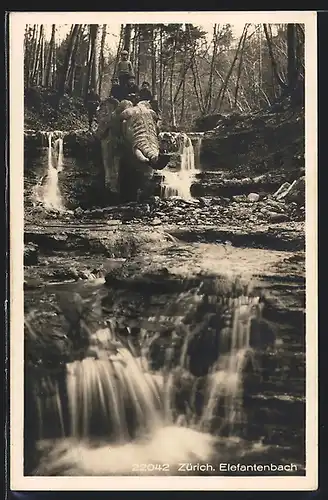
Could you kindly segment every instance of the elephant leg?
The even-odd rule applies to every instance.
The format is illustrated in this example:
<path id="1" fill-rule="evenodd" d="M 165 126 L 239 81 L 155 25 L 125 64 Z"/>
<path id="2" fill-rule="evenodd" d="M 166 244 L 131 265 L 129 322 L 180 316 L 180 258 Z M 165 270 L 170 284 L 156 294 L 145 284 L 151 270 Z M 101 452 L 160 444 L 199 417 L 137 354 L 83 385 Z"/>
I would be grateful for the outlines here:
<path id="1" fill-rule="evenodd" d="M 105 179 L 105 186 L 113 192 L 119 193 L 118 172 L 119 174 L 119 162 L 120 160 L 116 153 L 112 144 L 112 140 L 110 136 L 101 142 L 104 169 Z"/>
<path id="2" fill-rule="evenodd" d="M 110 178 L 110 166 L 109 164 L 110 154 L 108 142 L 107 140 L 102 140 L 101 143 L 102 155 L 104 171 L 105 181 L 105 186 L 109 188 Z"/>
<path id="3" fill-rule="evenodd" d="M 114 154 L 112 166 L 110 182 L 111 182 L 111 188 L 113 192 L 119 193 L 120 189 L 119 188 L 119 175 L 120 161 L 120 157 Z"/>

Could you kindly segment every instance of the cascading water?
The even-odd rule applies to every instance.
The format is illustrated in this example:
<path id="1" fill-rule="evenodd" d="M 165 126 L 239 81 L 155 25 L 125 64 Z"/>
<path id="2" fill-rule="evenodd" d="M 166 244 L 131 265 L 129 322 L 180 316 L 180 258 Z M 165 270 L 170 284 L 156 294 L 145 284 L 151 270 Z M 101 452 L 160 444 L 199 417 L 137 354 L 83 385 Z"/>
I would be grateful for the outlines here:
<path id="1" fill-rule="evenodd" d="M 237 299 L 232 299 L 234 303 L 234 312 L 231 325 L 221 331 L 220 344 L 219 350 L 222 354 L 218 357 L 218 360 L 208 378 L 207 391 L 207 395 L 203 413 L 199 423 L 199 427 L 204 430 L 211 430 L 211 424 L 215 416 L 216 410 L 220 404 L 224 411 L 220 428 L 227 427 L 230 435 L 234 432 L 235 425 L 243 422 L 245 417 L 243 413 L 243 372 L 248 360 L 253 360 L 252 356 L 253 352 L 250 345 L 250 338 L 251 322 L 253 318 L 258 316 L 260 306 L 258 297 L 250 298 L 244 296 Z"/>
<path id="2" fill-rule="evenodd" d="M 216 361 L 206 376 L 200 378 L 190 375 L 188 348 L 193 339 L 192 333 L 185 336 L 178 362 L 174 364 L 173 359 L 174 349 L 167 348 L 164 364 L 161 369 L 151 370 L 151 346 L 159 335 L 147 336 L 146 332 L 139 339 L 139 354 L 125 347 L 110 327 L 100 329 L 91 335 L 89 351 L 84 359 L 68 363 L 61 396 L 58 383 L 42 378 L 36 397 L 41 442 L 53 438 L 54 427 L 57 439 L 61 436 L 60 444 L 50 453 L 46 452 L 36 471 L 37 475 L 59 475 L 63 473 L 73 475 L 90 475 L 133 474 L 132 464 L 170 464 L 170 473 L 179 462 L 207 462 L 213 454 L 215 435 L 233 435 L 236 424 L 245 423 L 243 412 L 243 377 L 246 363 L 252 353 L 250 346 L 250 331 L 252 319 L 261 315 L 261 305 L 258 297 L 242 296 L 238 298 L 222 299 L 225 307 L 231 312 L 219 334 L 219 347 Z M 195 401 L 199 395 L 200 381 L 203 401 L 200 413 L 195 410 Z M 184 385 L 185 410 L 177 403 L 180 388 Z M 44 432 L 46 418 L 52 421 L 51 432 Z M 151 470 L 147 468 L 133 472 L 150 474 Z M 50 391 L 41 389 L 47 385 L 51 387 Z M 186 300 L 185 292 L 181 299 Z M 43 397 L 48 391 L 49 397 Z"/>
<path id="3" fill-rule="evenodd" d="M 42 178 L 34 189 L 34 201 L 41 203 L 46 209 L 52 210 L 63 211 L 64 207 L 58 182 L 58 173 L 62 171 L 63 167 L 63 139 L 60 137 L 53 141 L 53 132 L 47 132 L 48 144 L 48 154 L 47 171 L 46 176 Z"/>
<path id="4" fill-rule="evenodd" d="M 169 167 L 168 167 L 162 171 L 163 179 L 161 190 L 161 196 L 164 198 L 169 198 L 174 196 L 178 196 L 184 199 L 191 199 L 190 188 L 196 172 L 195 163 L 195 155 L 193 145 L 191 140 L 187 134 L 181 134 L 180 138 L 181 142 L 180 150 L 181 162 L 180 171 L 171 171 Z"/>

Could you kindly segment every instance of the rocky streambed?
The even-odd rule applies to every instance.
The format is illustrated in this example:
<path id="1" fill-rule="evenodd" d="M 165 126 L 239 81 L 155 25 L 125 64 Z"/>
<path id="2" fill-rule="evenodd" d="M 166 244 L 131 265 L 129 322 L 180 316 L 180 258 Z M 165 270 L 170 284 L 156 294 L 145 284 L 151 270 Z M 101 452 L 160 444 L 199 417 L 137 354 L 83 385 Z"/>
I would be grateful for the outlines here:
<path id="1" fill-rule="evenodd" d="M 304 472 L 305 351 L 304 328 L 305 302 L 304 221 L 291 221 L 292 207 L 279 207 L 286 217 L 283 222 L 274 222 L 268 212 L 270 204 L 267 200 L 253 202 L 203 198 L 192 201 L 155 199 L 146 204 L 131 204 L 94 210 L 77 210 L 72 213 L 45 212 L 38 208 L 25 213 L 25 304 L 27 323 L 33 326 L 34 335 L 46 338 L 45 347 L 38 351 L 32 343 L 31 359 L 55 367 L 70 357 L 67 339 L 71 318 L 77 306 L 74 296 L 93 303 L 93 312 L 87 319 L 88 329 L 104 328 L 108 321 L 114 321 L 122 336 L 136 342 L 141 330 L 160 335 L 154 346 L 158 365 L 166 349 L 174 344 L 172 332 L 177 339 L 185 334 L 175 326 L 183 319 L 207 334 L 195 347 L 190 377 L 203 377 L 209 367 L 213 343 L 220 321 L 215 304 L 234 295 L 233 282 L 239 277 L 264 300 L 263 318 L 253 327 L 252 340 L 259 369 L 258 375 L 250 379 L 247 390 L 248 398 L 246 402 L 248 421 L 242 428 L 242 442 L 236 448 L 237 455 L 251 443 L 261 441 L 269 461 L 298 464 L 298 474 Z"/>
<path id="2" fill-rule="evenodd" d="M 241 122 L 240 130 L 229 123 L 219 125 L 221 139 L 212 132 L 203 137 L 204 151 L 200 151 L 199 133 L 192 137 L 198 170 L 195 174 L 190 199 L 152 197 L 147 202 L 107 206 L 97 146 L 92 135 L 81 131 L 64 136 L 64 164 L 57 181 L 67 210 L 49 211 L 29 196 L 44 173 L 45 135 L 26 131 L 24 265 L 26 356 L 28 373 L 61 371 L 66 362 L 86 356 L 90 332 L 105 329 L 109 324 L 119 333 L 121 341 L 138 353 L 140 337 L 146 333 L 155 338 L 151 357 L 155 369 L 160 369 L 170 349 L 178 356 L 187 331 L 194 334 L 189 350 L 190 370 L 176 380 L 181 395 L 199 381 L 200 387 L 218 349 L 218 341 L 224 334 L 226 318 L 231 316 L 235 301 L 254 296 L 259 297 L 264 311 L 250 327 L 250 344 L 256 369 L 245 375 L 243 402 L 247 419 L 240 422 L 235 437 L 220 449 L 222 459 L 223 447 L 240 459 L 252 449 L 248 460 L 298 464 L 297 475 L 305 471 L 305 184 L 303 163 L 299 156 L 297 137 L 290 148 L 291 160 L 281 167 L 279 157 L 270 152 L 270 138 L 281 120 L 268 116 L 265 152 L 271 166 L 259 164 L 257 156 L 263 149 L 263 139 L 254 144 L 250 138 L 257 137 L 261 123 L 233 151 L 230 144 L 236 134 L 243 138 L 249 125 L 247 119 Z M 31 433 L 26 448 L 28 460 L 34 462 L 36 437 Z M 287 122 L 301 128 L 302 124 L 293 114 Z M 174 150 L 174 134 L 167 134 L 166 138 Z M 31 411 L 26 425 L 36 417 Z M 243 168 L 239 164 L 241 158 L 246 161 Z M 209 163 L 201 165 L 202 157 Z"/>

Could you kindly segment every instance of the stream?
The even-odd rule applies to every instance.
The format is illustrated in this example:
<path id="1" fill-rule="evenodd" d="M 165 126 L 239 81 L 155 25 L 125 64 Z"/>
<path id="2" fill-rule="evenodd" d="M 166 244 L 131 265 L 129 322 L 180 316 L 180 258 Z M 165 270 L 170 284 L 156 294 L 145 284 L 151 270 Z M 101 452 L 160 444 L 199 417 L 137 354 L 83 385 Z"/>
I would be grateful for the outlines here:
<path id="1" fill-rule="evenodd" d="M 251 203 L 230 202 L 223 197 L 191 197 L 191 187 L 199 168 L 199 157 L 195 160 L 192 142 L 185 137 L 180 170 L 164 171 L 160 196 L 145 204 L 132 203 L 116 207 L 67 207 L 69 196 L 66 180 L 75 176 L 76 165 L 86 177 L 87 162 L 68 156 L 62 139 L 49 136 L 45 155 L 26 160 L 25 219 L 25 352 L 25 471 L 27 475 L 57 476 L 156 475 L 236 475 L 236 469 L 227 470 L 226 463 L 239 464 L 238 475 L 257 474 L 253 463 L 265 464 L 264 475 L 305 475 L 305 257 L 301 222 L 272 223 Z"/>

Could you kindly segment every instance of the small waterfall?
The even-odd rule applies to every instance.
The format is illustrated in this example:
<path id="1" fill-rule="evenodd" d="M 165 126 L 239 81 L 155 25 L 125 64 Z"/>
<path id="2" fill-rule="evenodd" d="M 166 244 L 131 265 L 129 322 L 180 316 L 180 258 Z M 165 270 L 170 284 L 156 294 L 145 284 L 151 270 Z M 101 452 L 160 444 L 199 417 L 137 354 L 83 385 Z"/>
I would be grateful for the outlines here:
<path id="1" fill-rule="evenodd" d="M 76 438 L 88 438 L 92 435 L 99 435 L 99 437 L 109 437 L 111 441 L 126 442 L 138 435 L 142 435 L 148 432 L 153 432 L 158 426 L 161 420 L 157 402 L 159 398 L 156 388 L 145 376 L 138 366 L 137 362 L 129 352 L 123 348 L 114 356 L 103 355 L 100 359 L 89 358 L 69 364 L 67 368 L 67 387 L 71 427 L 71 435 Z"/>
<path id="2" fill-rule="evenodd" d="M 63 138 L 60 137 L 56 139 L 55 144 L 55 148 L 58 152 L 57 161 L 57 172 L 61 172 L 63 168 Z"/>
<path id="3" fill-rule="evenodd" d="M 178 196 L 184 199 L 191 199 L 190 188 L 196 172 L 195 163 L 195 154 L 192 142 L 187 134 L 181 134 L 180 138 L 181 142 L 180 150 L 181 164 L 180 170 L 177 172 L 169 170 L 169 167 L 162 171 L 162 174 L 164 178 L 161 188 L 161 194 L 163 198 L 169 198 L 173 196 Z"/>
<path id="4" fill-rule="evenodd" d="M 220 352 L 222 353 L 208 378 L 208 382 L 206 390 L 206 396 L 203 413 L 199 423 L 199 428 L 206 431 L 210 431 L 213 420 L 221 406 L 221 425 L 219 429 L 224 427 L 228 429 L 228 434 L 232 436 L 236 425 L 245 423 L 245 417 L 243 411 L 243 378 L 244 370 L 249 360 L 253 361 L 253 351 L 250 346 L 250 336 L 251 322 L 253 318 L 258 316 L 260 306 L 258 297 L 250 298 L 243 296 L 233 300 L 234 304 L 232 319 L 232 323 L 221 331 L 220 342 Z"/>
<path id="5" fill-rule="evenodd" d="M 46 176 L 43 177 L 35 187 L 33 194 L 34 201 L 41 203 L 46 209 L 52 210 L 63 211 L 64 209 L 63 201 L 61 195 L 58 182 L 58 173 L 62 171 L 63 167 L 63 139 L 60 137 L 53 141 L 53 132 L 47 132 L 48 144 L 48 154 L 47 171 Z"/>
<path id="6" fill-rule="evenodd" d="M 198 462 L 209 460 L 214 448 L 214 436 L 236 436 L 236 427 L 246 423 L 243 411 L 243 381 L 246 365 L 252 358 L 252 350 L 250 346 L 250 332 L 252 319 L 261 315 L 262 305 L 258 297 L 241 296 L 224 300 L 229 312 L 226 317 L 226 325 L 220 330 L 217 360 L 207 376 L 200 378 L 191 375 L 188 369 L 189 359 L 187 353 L 193 335 L 186 335 L 177 364 L 173 362 L 174 348 L 167 349 L 163 368 L 155 370 L 151 369 L 150 345 L 159 338 L 159 334 L 147 335 L 147 331 L 141 332 L 139 343 L 139 355 L 125 347 L 116 337 L 113 328 L 100 329 L 91 335 L 89 351 L 84 359 L 68 363 L 66 367 L 66 379 L 59 394 L 58 383 L 48 382 L 53 390 L 44 390 L 42 378 L 39 391 L 43 397 L 37 397 L 37 406 L 40 440 L 55 437 L 43 432 L 45 419 L 52 423 L 51 434 L 56 433 L 57 440 L 62 435 L 58 449 L 56 443 L 51 454 L 46 453 L 36 473 L 40 475 L 52 475 L 60 466 L 78 476 L 80 470 L 87 471 L 89 475 L 103 475 L 117 473 L 131 473 L 131 463 L 169 463 L 173 466 L 179 462 Z M 202 394 L 201 412 L 195 410 L 195 401 L 199 396 L 200 390 Z M 182 388 L 185 410 L 177 402 Z M 185 301 L 189 292 L 183 292 L 181 299 Z M 105 461 L 106 453 L 110 448 L 110 454 Z M 189 299 L 195 298 L 194 291 Z"/>

